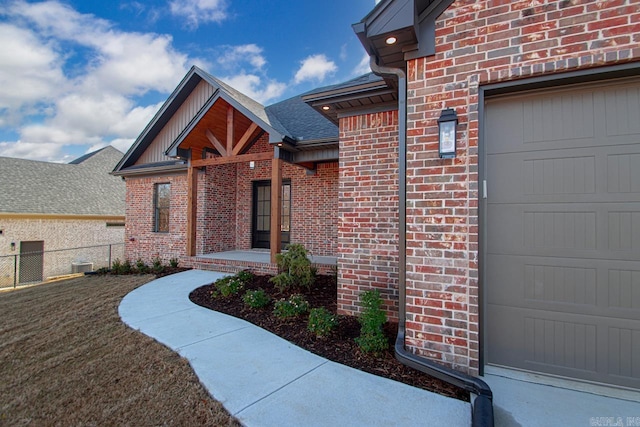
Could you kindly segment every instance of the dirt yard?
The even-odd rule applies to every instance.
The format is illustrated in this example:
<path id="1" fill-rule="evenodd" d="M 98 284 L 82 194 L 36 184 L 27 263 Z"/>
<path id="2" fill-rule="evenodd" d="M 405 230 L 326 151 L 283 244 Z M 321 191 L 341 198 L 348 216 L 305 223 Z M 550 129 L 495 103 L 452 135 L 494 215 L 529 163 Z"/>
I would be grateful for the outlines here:
<path id="1" fill-rule="evenodd" d="M 218 402 L 212 399 L 201 385 L 186 361 L 165 347 L 140 333 L 130 329 L 121 322 L 117 310 L 118 304 L 128 292 L 154 278 L 148 276 L 100 276 L 86 277 L 0 294 L 0 426 L 43 425 L 239 425 Z"/>

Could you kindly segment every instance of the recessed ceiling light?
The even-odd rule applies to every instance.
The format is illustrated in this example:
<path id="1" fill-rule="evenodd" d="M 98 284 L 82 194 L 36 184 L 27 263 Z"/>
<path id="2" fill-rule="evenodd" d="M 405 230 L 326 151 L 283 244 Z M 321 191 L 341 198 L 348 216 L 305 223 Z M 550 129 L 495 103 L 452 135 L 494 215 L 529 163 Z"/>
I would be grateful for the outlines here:
<path id="1" fill-rule="evenodd" d="M 330 106 L 326 105 L 324 106 L 322 106 L 322 110 L 326 111 L 330 110 Z"/>
<path id="2" fill-rule="evenodd" d="M 397 38 L 393 36 L 390 36 L 385 40 L 386 44 L 391 45 L 395 44 L 397 42 Z"/>

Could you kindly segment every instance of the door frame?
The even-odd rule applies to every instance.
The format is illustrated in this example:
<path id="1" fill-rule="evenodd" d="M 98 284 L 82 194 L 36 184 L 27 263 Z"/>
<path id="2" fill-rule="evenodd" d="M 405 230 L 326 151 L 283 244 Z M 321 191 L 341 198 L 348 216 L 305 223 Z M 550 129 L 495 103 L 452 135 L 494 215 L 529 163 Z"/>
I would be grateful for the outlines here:
<path id="1" fill-rule="evenodd" d="M 270 249 L 270 221 L 271 209 L 266 209 L 270 220 L 266 222 L 269 224 L 269 229 L 261 232 L 265 234 L 265 238 L 258 240 L 259 236 L 257 230 L 258 207 L 257 204 L 258 189 L 262 187 L 271 188 L 271 180 L 258 180 L 252 182 L 251 215 L 251 248 L 264 249 Z M 282 179 L 282 187 L 288 186 L 290 190 L 289 205 L 289 210 L 282 209 L 283 214 L 288 211 L 288 231 L 281 231 L 282 246 L 281 249 L 285 248 L 290 242 L 291 218 L 291 207 L 292 203 L 291 190 L 291 179 Z M 284 229 L 285 222 L 283 219 L 282 224 Z M 283 203 L 288 201 L 283 197 Z M 258 242 L 266 242 L 266 246 L 262 243 Z M 271 194 L 270 196 L 270 203 L 271 201 Z"/>

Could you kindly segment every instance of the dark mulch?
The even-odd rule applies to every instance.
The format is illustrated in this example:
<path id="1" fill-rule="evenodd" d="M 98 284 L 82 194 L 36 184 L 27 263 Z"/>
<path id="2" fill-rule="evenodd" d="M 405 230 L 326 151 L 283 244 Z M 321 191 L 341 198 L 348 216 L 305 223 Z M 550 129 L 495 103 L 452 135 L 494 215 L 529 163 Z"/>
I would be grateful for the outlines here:
<path id="1" fill-rule="evenodd" d="M 269 281 L 270 276 L 255 276 L 254 280 L 244 290 L 263 288 L 271 297 L 272 303 L 265 309 L 252 309 L 244 305 L 241 296 L 244 292 L 238 295 L 225 298 L 220 297 L 213 299 L 211 293 L 213 285 L 203 286 L 193 291 L 189 297 L 194 303 L 207 308 L 241 318 L 272 332 L 296 345 L 333 361 L 367 372 L 462 400 L 468 401 L 468 393 L 461 389 L 401 364 L 394 358 L 393 347 L 397 331 L 397 323 L 387 323 L 384 328 L 390 344 L 387 351 L 379 356 L 368 355 L 360 351 L 354 340 L 359 334 L 360 326 L 356 318 L 352 316 L 339 316 L 339 326 L 328 338 L 320 339 L 307 330 L 307 315 L 283 321 L 272 314 L 274 300 L 287 297 L 291 294 L 280 294 Z M 318 276 L 311 290 L 296 290 L 304 295 L 312 308 L 323 306 L 335 314 L 337 291 L 335 278 L 330 276 Z"/>

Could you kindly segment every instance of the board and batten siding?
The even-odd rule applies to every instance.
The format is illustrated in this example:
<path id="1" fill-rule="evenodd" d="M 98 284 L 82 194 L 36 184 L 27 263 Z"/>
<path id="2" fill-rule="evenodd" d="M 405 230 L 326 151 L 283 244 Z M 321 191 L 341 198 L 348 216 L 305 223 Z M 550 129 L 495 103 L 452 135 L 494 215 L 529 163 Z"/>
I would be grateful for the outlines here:
<path id="1" fill-rule="evenodd" d="M 158 134 L 145 152 L 140 157 L 136 162 L 136 165 L 160 162 L 171 160 L 165 153 L 168 148 L 188 125 L 193 118 L 199 112 L 215 91 L 215 88 L 205 81 L 203 79 L 195 88 L 164 127 Z"/>

